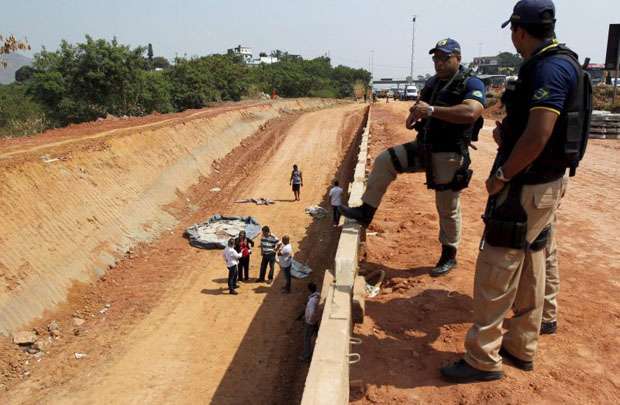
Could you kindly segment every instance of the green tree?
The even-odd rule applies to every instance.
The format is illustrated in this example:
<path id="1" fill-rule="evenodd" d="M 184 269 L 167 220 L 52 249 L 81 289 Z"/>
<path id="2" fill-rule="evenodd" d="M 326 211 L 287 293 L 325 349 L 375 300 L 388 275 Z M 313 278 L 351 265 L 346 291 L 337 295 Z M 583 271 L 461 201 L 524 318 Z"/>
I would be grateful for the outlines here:
<path id="1" fill-rule="evenodd" d="M 108 114 L 121 115 L 137 115 L 144 112 L 139 104 L 142 74 L 147 65 L 143 56 L 145 48 L 139 47 L 132 49 L 118 43 L 116 39 L 109 41 L 102 39 L 95 40 L 86 35 L 86 42 L 74 45 L 62 40 L 59 51 L 53 52 L 43 51 L 35 56 L 33 66 L 36 71 L 29 83 L 30 93 L 47 106 L 50 115 L 62 123 L 88 121 Z"/>
<path id="2" fill-rule="evenodd" d="M 15 81 L 19 83 L 21 83 L 31 79 L 34 74 L 35 71 L 31 66 L 25 65 L 21 67 L 15 72 Z"/>
<path id="3" fill-rule="evenodd" d="M 166 69 L 170 67 L 170 63 L 166 58 L 161 56 L 158 56 L 153 58 L 152 64 L 153 68 L 155 68 Z"/>
<path id="4" fill-rule="evenodd" d="M 497 55 L 500 67 L 506 67 L 515 68 L 519 66 L 523 61 L 521 57 L 517 54 L 513 54 L 509 52 L 502 52 Z"/>

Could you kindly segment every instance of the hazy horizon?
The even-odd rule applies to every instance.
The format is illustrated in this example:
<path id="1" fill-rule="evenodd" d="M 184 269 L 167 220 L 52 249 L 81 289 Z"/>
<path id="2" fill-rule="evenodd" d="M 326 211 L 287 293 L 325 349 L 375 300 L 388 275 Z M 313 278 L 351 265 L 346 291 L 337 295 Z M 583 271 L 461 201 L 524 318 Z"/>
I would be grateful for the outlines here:
<path id="1" fill-rule="evenodd" d="M 410 66 L 412 29 L 411 18 L 416 14 L 414 75 L 433 73 L 433 65 L 427 52 L 437 40 L 448 37 L 458 40 L 463 48 L 463 61 L 470 61 L 476 56 L 495 55 L 503 51 L 514 52 L 508 29 L 502 30 L 499 25 L 510 16 L 514 1 L 473 0 L 467 2 L 455 0 L 438 0 L 433 3 L 395 0 L 389 6 L 370 1 L 334 1 L 319 0 L 305 4 L 294 4 L 288 0 L 250 1 L 232 0 L 225 2 L 188 0 L 183 3 L 162 0 L 108 1 L 104 3 L 91 0 L 58 0 L 53 4 L 40 0 L 32 0 L 13 4 L 0 15 L 0 24 L 4 34 L 13 34 L 19 38 L 27 37 L 33 51 L 20 53 L 30 56 L 44 48 L 56 50 L 63 38 L 72 43 L 84 41 L 85 35 L 109 40 L 116 36 L 120 43 L 135 46 L 152 44 L 155 54 L 171 59 L 177 56 L 197 56 L 223 52 L 240 44 L 251 47 L 257 58 L 259 52 L 279 49 L 308 58 L 329 54 L 333 64 L 370 69 L 371 53 L 374 54 L 374 77 L 403 78 L 409 74 Z M 580 2 L 556 0 L 557 34 L 561 42 L 565 42 L 583 58 L 588 55 L 594 63 L 604 63 L 608 29 L 612 16 L 620 16 L 620 4 L 615 0 L 593 0 L 585 6 Z"/>

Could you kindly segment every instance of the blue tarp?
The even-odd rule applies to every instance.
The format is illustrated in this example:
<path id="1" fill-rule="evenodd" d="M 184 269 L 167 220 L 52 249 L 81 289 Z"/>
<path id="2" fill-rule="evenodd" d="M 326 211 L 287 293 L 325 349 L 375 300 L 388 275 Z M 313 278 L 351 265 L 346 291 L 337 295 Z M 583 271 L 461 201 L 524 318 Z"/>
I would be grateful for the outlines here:
<path id="1" fill-rule="evenodd" d="M 260 224 L 254 217 L 248 216 L 232 216 L 214 215 L 205 222 L 193 225 L 185 231 L 184 236 L 188 238 L 191 246 L 207 249 L 225 249 L 227 242 L 230 238 L 237 237 L 241 230 L 245 230 L 246 235 L 249 239 L 253 239 L 260 234 L 261 230 Z"/>

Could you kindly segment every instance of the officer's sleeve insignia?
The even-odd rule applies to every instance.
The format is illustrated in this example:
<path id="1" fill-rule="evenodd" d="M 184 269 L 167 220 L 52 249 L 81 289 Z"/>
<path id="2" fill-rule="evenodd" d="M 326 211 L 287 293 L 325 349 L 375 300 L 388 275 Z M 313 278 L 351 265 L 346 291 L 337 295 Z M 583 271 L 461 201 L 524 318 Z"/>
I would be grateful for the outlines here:
<path id="1" fill-rule="evenodd" d="M 544 87 L 537 90 L 536 90 L 533 96 L 533 98 L 536 102 L 537 101 L 543 100 L 549 97 L 550 93 L 548 89 Z"/>
<path id="2" fill-rule="evenodd" d="M 482 91 L 478 90 L 476 90 L 472 92 L 472 96 L 475 97 L 479 98 L 483 98 L 483 94 Z"/>

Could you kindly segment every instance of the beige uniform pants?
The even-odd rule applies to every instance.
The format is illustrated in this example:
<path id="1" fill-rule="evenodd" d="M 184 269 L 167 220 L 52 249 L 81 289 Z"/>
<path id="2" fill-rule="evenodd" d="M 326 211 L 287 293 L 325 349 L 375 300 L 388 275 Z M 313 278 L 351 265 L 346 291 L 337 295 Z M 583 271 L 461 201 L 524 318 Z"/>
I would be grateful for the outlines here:
<path id="1" fill-rule="evenodd" d="M 542 319 L 542 322 L 548 323 L 557 321 L 557 297 L 559 293 L 560 285 L 560 280 L 557 253 L 557 248 L 555 235 L 556 229 L 556 220 L 554 218 L 548 243 L 544 250 L 545 254 L 545 292 Z"/>
<path id="2" fill-rule="evenodd" d="M 442 245 L 448 245 L 457 248 L 460 242 L 461 222 L 460 192 L 455 192 L 451 190 L 436 191 L 436 207 L 439 217 L 439 240 Z M 394 166 L 389 152 L 385 150 L 376 157 L 371 173 L 369 175 L 366 191 L 362 197 L 363 202 L 375 208 L 379 206 L 382 198 L 391 182 L 395 180 L 399 173 Z M 446 184 L 452 181 L 455 173 L 462 164 L 462 156 L 457 153 L 442 153 L 432 153 L 433 175 L 436 184 Z M 400 163 L 403 172 L 420 172 L 426 170 L 416 157 L 410 163 L 403 145 L 394 146 L 394 151 Z"/>
<path id="3" fill-rule="evenodd" d="M 465 359 L 471 366 L 483 371 L 500 371 L 502 364 L 502 359 L 498 352 L 503 345 L 514 356 L 526 361 L 532 361 L 537 348 L 545 291 L 545 249 L 536 252 L 497 247 L 487 244 L 478 257 L 474 282 L 474 324 L 467 333 L 465 345 L 466 350 Z M 531 243 L 543 229 L 551 224 L 566 186 L 566 179 L 562 178 L 555 181 L 543 184 L 523 186 L 521 203 L 528 216 L 526 239 Z M 500 205 L 505 198 L 507 190 L 503 190 L 499 200 Z M 505 319 L 512 308 L 514 314 L 510 319 Z M 502 327 L 508 330 L 502 337 Z"/>

